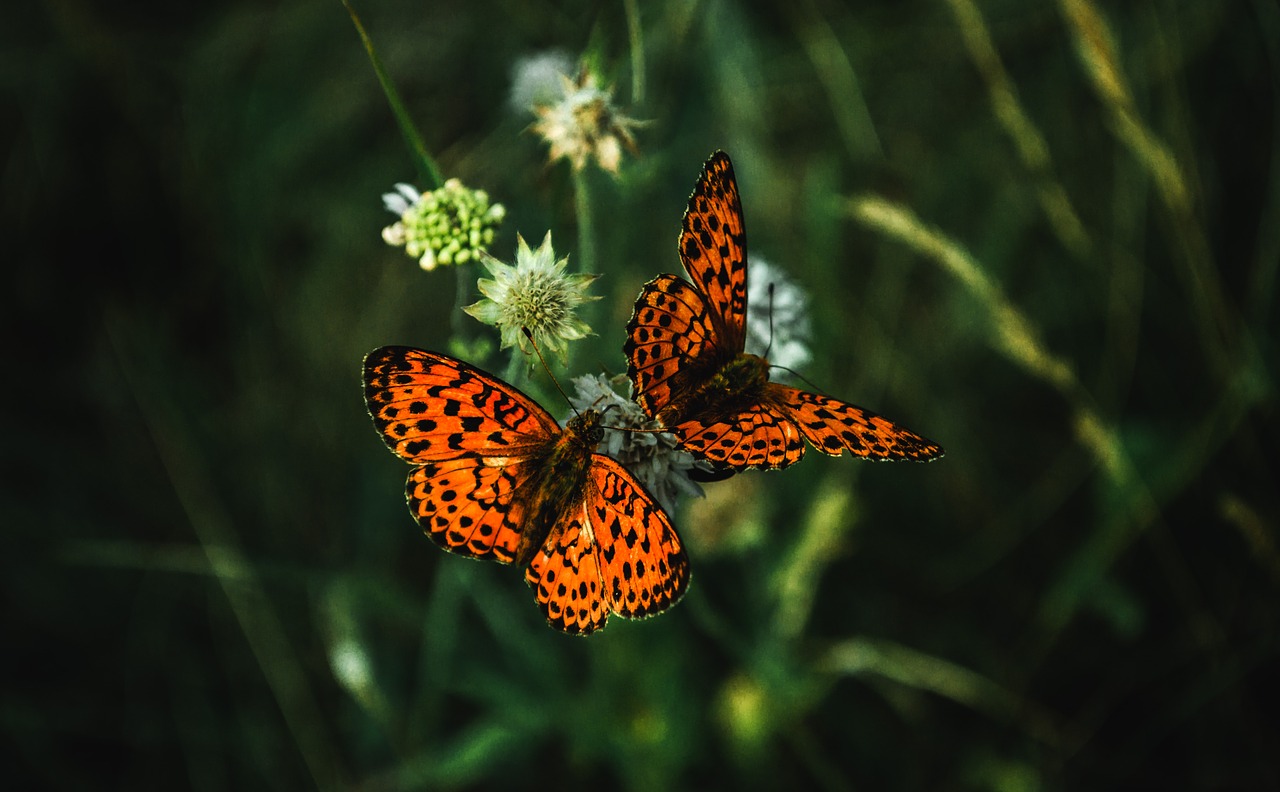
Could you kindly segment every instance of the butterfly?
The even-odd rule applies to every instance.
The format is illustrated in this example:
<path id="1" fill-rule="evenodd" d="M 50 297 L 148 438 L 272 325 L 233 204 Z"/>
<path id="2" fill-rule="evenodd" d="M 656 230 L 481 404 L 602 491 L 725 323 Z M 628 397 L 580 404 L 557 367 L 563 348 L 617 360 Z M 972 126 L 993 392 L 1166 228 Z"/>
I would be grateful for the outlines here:
<path id="1" fill-rule="evenodd" d="M 837 457 L 847 450 L 856 456 L 881 460 L 930 460 L 944 455 L 941 446 L 863 408 L 830 397 L 769 381 L 769 361 L 746 352 L 747 260 L 743 212 L 730 158 L 723 152 L 715 152 L 706 163 L 688 203 L 679 240 L 679 253 L 690 281 L 665 273 L 644 285 L 629 322 L 624 350 L 636 399 L 646 413 L 675 435 L 681 447 L 724 471 L 785 468 L 803 457 L 807 442 L 823 452 Z"/>
<path id="2" fill-rule="evenodd" d="M 525 567 L 525 578 L 550 625 L 567 633 L 588 634 L 603 627 L 611 613 L 633 619 L 654 615 L 674 605 L 686 591 L 690 578 L 689 561 L 671 521 L 638 480 L 613 458 L 594 451 L 603 436 L 600 411 L 587 410 L 570 419 L 563 430 L 549 413 L 512 385 L 449 356 L 410 347 L 386 346 L 369 353 L 362 364 L 366 406 L 380 436 L 394 454 L 413 465 L 405 490 L 410 511 L 429 537 L 449 552 Z"/>

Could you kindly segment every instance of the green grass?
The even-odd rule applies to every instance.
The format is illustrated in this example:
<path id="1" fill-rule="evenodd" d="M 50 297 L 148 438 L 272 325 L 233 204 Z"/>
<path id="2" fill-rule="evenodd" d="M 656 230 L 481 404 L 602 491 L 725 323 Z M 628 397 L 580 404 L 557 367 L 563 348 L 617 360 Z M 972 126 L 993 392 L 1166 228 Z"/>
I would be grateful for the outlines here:
<path id="1" fill-rule="evenodd" d="M 400 125 L 342 2 L 104 9 L 62 1 L 3 13 L 0 84 L 15 113 L 4 126 L 3 200 L 11 289 L 3 500 L 7 681 L 0 717 L 9 778 L 30 788 L 420 788 L 505 787 L 925 789 L 1272 788 L 1280 783 L 1273 674 L 1280 652 L 1276 273 L 1280 260 L 1280 14 L 1270 2 L 1105 4 L 1095 0 L 741 4 L 722 2 L 352 4 L 422 146 Z M 795 468 L 717 482 L 673 515 L 694 565 L 690 595 L 663 616 L 572 640 L 547 629 L 518 570 L 447 555 L 423 536 L 402 503 L 404 468 L 380 443 L 361 402 L 360 359 L 384 343 L 440 349 L 497 336 L 454 308 L 477 299 L 475 265 L 428 272 L 381 240 L 381 195 L 396 182 L 458 177 L 508 208 L 492 253 L 511 262 L 517 233 L 601 274 L 588 316 L 597 335 L 577 345 L 559 376 L 624 371 L 623 330 L 642 282 L 680 267 L 675 247 L 683 206 L 706 155 L 721 147 L 735 159 L 751 248 L 810 292 L 815 341 L 807 378 L 943 443 L 948 456 L 932 464 L 870 464 L 811 453 Z M 551 48 L 598 63 L 628 115 L 646 120 L 617 177 L 553 162 L 508 94 L 516 61 Z M 557 415 L 566 410 L 540 370 L 526 388 Z M 479 348 L 473 362 L 501 375 L 508 357 Z"/>

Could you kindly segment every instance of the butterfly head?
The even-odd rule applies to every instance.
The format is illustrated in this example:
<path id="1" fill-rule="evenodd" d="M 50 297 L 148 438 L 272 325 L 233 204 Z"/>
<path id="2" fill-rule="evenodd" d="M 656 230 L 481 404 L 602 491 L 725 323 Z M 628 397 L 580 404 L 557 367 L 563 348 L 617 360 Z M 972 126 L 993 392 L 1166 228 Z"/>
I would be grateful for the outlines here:
<path id="1" fill-rule="evenodd" d="M 602 413 L 594 409 L 588 409 L 568 419 L 565 429 L 565 434 L 572 442 L 584 444 L 588 449 L 593 450 L 597 447 L 603 438 Z"/>

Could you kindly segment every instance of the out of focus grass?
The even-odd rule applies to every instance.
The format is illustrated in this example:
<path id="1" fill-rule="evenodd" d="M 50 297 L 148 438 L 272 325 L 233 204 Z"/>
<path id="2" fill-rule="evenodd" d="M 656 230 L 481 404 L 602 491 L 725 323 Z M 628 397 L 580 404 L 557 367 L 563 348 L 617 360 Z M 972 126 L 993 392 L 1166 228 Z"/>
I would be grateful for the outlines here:
<path id="1" fill-rule="evenodd" d="M 811 455 L 794 469 L 721 481 L 674 516 L 693 556 L 693 591 L 669 614 L 573 641 L 546 628 L 517 572 L 446 555 L 422 536 L 402 505 L 404 466 L 384 451 L 363 411 L 358 372 L 363 353 L 386 342 L 446 349 L 456 286 L 474 294 L 475 268 L 426 272 L 380 241 L 380 194 L 398 180 L 426 185 L 342 3 L 112 6 L 60 0 L 2 11 L 3 202 L 11 289 L 3 502 L 7 683 L 0 709 L 9 779 L 23 788 L 622 787 L 633 789 L 796 786 L 835 789 L 1273 788 L 1280 784 L 1274 674 L 1280 654 L 1276 271 L 1280 260 L 1280 14 L 1271 2 L 1116 4 L 998 0 L 744 6 L 725 2 L 353 4 L 440 173 L 486 190 L 510 212 L 493 252 L 510 260 L 517 230 L 601 271 L 593 337 L 575 350 L 571 373 L 623 370 L 622 331 L 641 282 L 679 267 L 674 244 L 686 197 L 706 155 L 722 147 L 735 158 L 752 252 L 785 269 L 813 295 L 814 382 L 943 442 L 948 456 L 932 465 L 876 465 Z M 650 120 L 618 178 L 552 163 L 507 95 L 517 60 L 552 48 L 597 59 L 631 115 Z M 552 409 L 558 399 L 538 374 L 529 387 Z"/>

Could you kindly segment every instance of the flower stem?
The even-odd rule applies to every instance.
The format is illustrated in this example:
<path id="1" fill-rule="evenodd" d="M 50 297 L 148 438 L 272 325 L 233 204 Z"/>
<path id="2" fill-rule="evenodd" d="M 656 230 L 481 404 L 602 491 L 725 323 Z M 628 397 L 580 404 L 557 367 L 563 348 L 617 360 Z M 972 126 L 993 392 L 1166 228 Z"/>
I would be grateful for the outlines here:
<path id="1" fill-rule="evenodd" d="M 464 330 L 466 325 L 464 309 L 470 298 L 469 284 L 471 267 L 455 266 L 455 299 L 450 318 L 452 336 L 460 342 L 468 335 Z"/>
<path id="2" fill-rule="evenodd" d="M 578 258 L 577 271 L 584 274 L 599 273 L 599 263 L 596 258 L 595 241 L 593 222 L 594 214 L 586 169 L 573 169 L 575 200 L 578 225 Z M 596 325 L 599 319 L 600 306 L 593 302 L 582 306 L 582 316 L 588 325 Z"/>
<path id="3" fill-rule="evenodd" d="M 443 186 L 443 179 L 437 166 L 427 150 L 422 138 L 409 116 L 408 112 L 384 67 L 378 54 L 360 19 L 349 0 L 342 0 L 368 54 L 371 63 L 403 136 L 417 160 L 418 169 L 427 182 L 430 190 L 435 190 Z"/>
<path id="4" fill-rule="evenodd" d="M 637 0 L 624 0 L 624 6 L 627 20 L 630 48 L 632 80 L 631 102 L 636 105 L 642 103 L 644 92 L 644 75 L 645 63 L 643 37 L 638 4 Z"/>
<path id="5" fill-rule="evenodd" d="M 578 272 L 589 273 L 596 270 L 598 266 L 596 259 L 594 244 L 593 213 L 585 168 L 573 170 L 575 202 L 578 224 Z"/>

